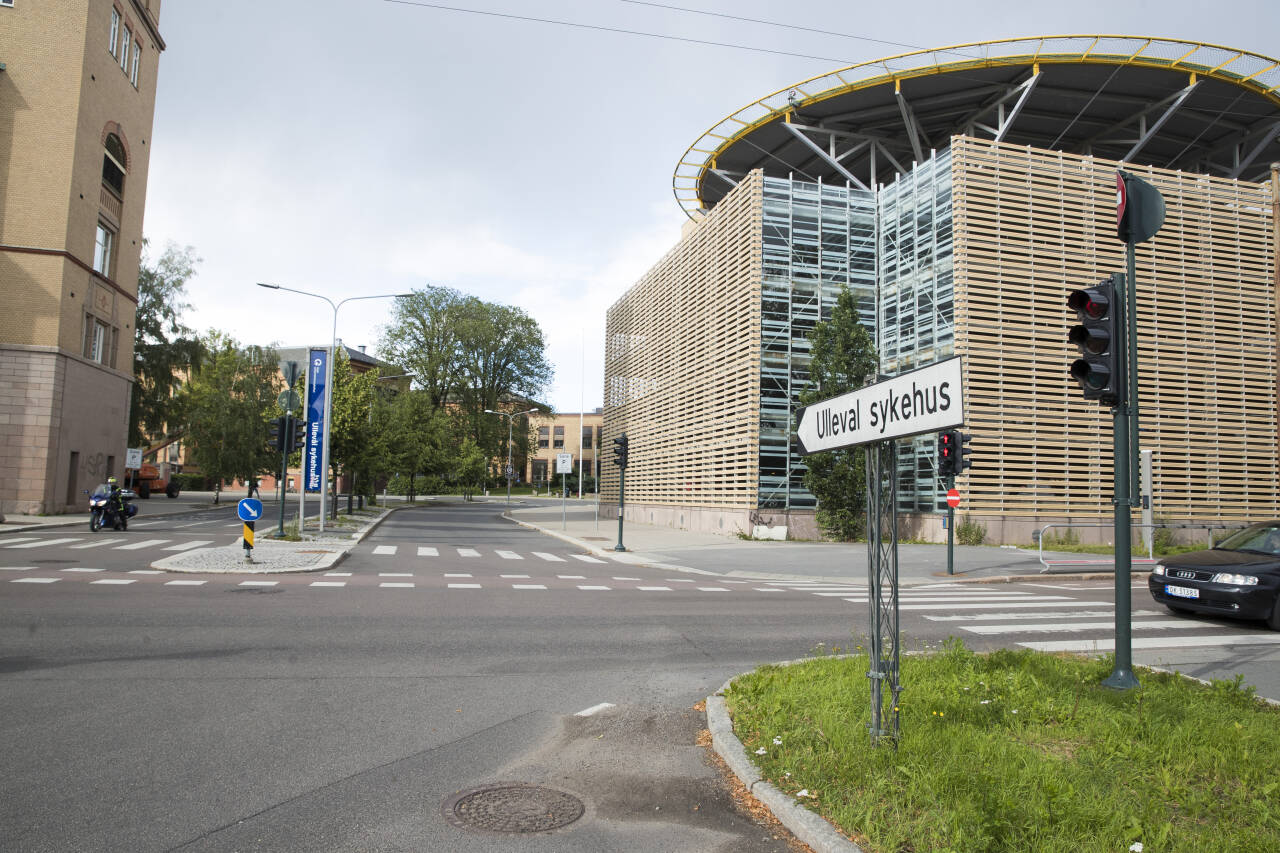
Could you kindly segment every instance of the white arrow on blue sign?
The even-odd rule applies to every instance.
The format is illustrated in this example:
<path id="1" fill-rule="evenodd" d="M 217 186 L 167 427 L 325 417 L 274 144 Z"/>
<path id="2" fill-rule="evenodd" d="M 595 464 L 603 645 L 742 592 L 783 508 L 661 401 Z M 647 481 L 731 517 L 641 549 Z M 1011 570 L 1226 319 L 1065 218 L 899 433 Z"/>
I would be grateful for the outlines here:
<path id="1" fill-rule="evenodd" d="M 796 436 L 801 454 L 805 454 L 947 429 L 964 423 L 961 357 L 957 357 L 900 375 L 868 387 L 807 406 L 800 410 Z"/>
<path id="2" fill-rule="evenodd" d="M 255 521 L 262 515 L 263 507 L 261 500 L 252 498 L 246 498 L 239 501 L 237 505 L 237 510 L 238 516 L 241 521 Z"/>

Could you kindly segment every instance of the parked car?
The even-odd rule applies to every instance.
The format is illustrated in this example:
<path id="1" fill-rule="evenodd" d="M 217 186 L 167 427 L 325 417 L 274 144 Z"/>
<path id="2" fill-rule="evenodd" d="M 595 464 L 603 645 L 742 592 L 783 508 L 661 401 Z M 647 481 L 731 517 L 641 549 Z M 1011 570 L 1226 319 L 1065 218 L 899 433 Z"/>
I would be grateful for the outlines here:
<path id="1" fill-rule="evenodd" d="M 1154 599 L 1177 614 L 1190 613 L 1265 620 L 1271 629 L 1280 631 L 1280 519 L 1252 525 L 1228 537 L 1211 549 L 1161 558 L 1148 578 L 1148 587 Z"/>

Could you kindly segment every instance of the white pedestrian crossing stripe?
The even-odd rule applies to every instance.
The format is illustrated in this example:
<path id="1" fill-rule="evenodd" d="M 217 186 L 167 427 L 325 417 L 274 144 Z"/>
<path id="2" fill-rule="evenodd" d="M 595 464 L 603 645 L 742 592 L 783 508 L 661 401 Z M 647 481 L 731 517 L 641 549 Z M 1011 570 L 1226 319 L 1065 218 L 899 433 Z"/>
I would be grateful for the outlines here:
<path id="1" fill-rule="evenodd" d="M 391 545 L 377 545 L 373 550 L 373 555 L 388 556 L 396 555 L 397 550 L 397 546 Z"/>
<path id="2" fill-rule="evenodd" d="M 72 538 L 60 538 L 48 540 L 39 540 L 17 544 L 8 544 L 4 547 L 11 549 L 28 549 L 76 542 L 80 541 L 80 537 Z"/>
<path id="3" fill-rule="evenodd" d="M 438 556 L 438 551 L 435 547 L 419 546 L 417 549 L 417 555 L 421 557 L 426 556 L 432 556 L 430 557 Z"/>
<path id="4" fill-rule="evenodd" d="M 87 549 L 109 545 L 115 543 L 123 542 L 128 540 L 122 538 L 114 538 L 96 539 L 83 544 L 68 546 L 72 549 Z"/>
<path id="5" fill-rule="evenodd" d="M 545 561 L 554 562 L 566 562 L 563 558 L 553 554 L 542 552 L 532 552 L 533 555 Z"/>
<path id="6" fill-rule="evenodd" d="M 176 552 L 189 550 L 213 544 L 213 540 L 195 540 L 188 542 L 175 544 L 162 549 L 165 551 L 172 551 Z"/>
<path id="7" fill-rule="evenodd" d="M 588 555 L 572 554 L 570 556 L 583 562 L 600 564 L 606 562 L 604 561 Z"/>
<path id="8" fill-rule="evenodd" d="M 514 552 L 505 550 L 496 550 L 495 553 L 501 558 L 509 560 L 523 560 L 523 557 Z"/>
<path id="9" fill-rule="evenodd" d="M 478 558 L 480 555 L 477 550 L 468 548 L 458 548 L 457 552 L 460 557 L 473 558 Z"/>
<path id="10" fill-rule="evenodd" d="M 127 545 L 118 546 L 113 550 L 138 550 L 165 543 L 170 540 L 164 539 L 154 539 L 152 540 L 143 540 Z"/>

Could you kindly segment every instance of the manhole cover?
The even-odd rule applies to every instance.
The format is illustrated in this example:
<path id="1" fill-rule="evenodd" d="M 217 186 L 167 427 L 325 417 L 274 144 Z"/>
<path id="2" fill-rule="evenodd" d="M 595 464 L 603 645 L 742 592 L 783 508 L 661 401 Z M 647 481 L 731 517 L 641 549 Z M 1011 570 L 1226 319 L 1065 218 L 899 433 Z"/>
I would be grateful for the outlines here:
<path id="1" fill-rule="evenodd" d="M 579 819 L 585 811 L 583 802 L 570 794 L 549 788 L 519 783 L 499 783 L 456 793 L 443 804 L 444 817 L 459 828 L 476 829 L 506 833 L 540 833 L 564 827 Z"/>

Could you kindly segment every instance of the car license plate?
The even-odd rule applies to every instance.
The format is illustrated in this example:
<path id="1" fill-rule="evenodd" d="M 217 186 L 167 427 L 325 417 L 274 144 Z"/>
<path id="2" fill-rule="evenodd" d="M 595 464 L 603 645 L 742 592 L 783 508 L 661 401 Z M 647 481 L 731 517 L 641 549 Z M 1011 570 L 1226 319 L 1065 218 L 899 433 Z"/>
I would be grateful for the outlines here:
<path id="1" fill-rule="evenodd" d="M 1165 588 L 1166 595 L 1184 598 L 1199 598 L 1199 590 L 1194 588 L 1190 588 L 1172 585 L 1166 585 Z"/>

